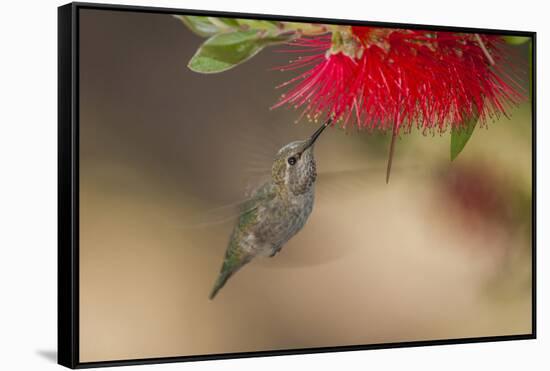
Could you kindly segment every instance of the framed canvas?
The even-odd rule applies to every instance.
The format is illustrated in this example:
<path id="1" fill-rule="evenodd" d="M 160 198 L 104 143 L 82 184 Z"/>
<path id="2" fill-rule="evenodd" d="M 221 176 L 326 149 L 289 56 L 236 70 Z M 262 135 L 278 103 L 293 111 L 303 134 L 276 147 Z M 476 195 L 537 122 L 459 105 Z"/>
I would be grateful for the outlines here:
<path id="1" fill-rule="evenodd" d="M 58 358 L 61 365 L 73 368 L 449 344 L 536 338 L 535 292 L 535 180 L 536 36 L 535 32 L 469 28 L 127 6 L 73 3 L 59 7 L 59 133 Z"/>

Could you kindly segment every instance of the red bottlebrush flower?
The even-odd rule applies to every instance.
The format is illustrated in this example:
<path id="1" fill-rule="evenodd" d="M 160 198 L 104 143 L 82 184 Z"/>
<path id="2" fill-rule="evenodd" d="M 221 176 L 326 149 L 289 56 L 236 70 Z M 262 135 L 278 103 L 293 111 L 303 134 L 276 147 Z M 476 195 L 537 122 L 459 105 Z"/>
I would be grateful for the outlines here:
<path id="1" fill-rule="evenodd" d="M 500 37 L 488 35 L 365 27 L 353 27 L 335 28 L 332 34 L 311 38 L 301 38 L 291 43 L 293 52 L 307 54 L 278 69 L 283 71 L 310 68 L 280 86 L 292 86 L 274 107 L 290 104 L 296 108 L 304 108 L 303 113 L 313 118 L 323 115 L 331 116 L 345 126 L 351 119 L 360 128 L 387 130 L 391 129 L 395 135 L 403 129 L 409 131 L 414 124 L 422 129 L 444 131 L 448 126 L 461 127 L 470 118 L 478 115 L 482 125 L 489 118 L 505 114 L 508 106 L 519 102 L 523 97 L 520 86 L 505 74 L 500 64 L 504 59 Z"/>

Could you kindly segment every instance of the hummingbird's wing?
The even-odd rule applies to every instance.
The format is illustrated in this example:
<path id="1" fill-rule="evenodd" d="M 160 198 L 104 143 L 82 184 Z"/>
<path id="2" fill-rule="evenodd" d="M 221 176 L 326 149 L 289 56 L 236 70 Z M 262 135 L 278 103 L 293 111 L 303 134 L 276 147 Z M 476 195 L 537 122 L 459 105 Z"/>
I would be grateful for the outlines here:
<path id="1" fill-rule="evenodd" d="M 248 179 L 254 179 L 248 182 L 248 186 L 242 197 L 223 204 L 210 207 L 206 207 L 187 216 L 178 222 L 178 228 L 187 229 L 208 228 L 224 224 L 233 224 L 238 217 L 252 210 L 257 206 L 257 202 L 261 200 L 256 194 L 261 187 L 266 184 L 271 172 L 270 167 L 265 167 L 252 170 L 248 170 Z M 372 167 L 367 167 L 344 170 L 324 171 L 319 173 L 317 180 L 316 195 L 317 200 L 349 194 L 349 190 L 357 190 L 361 188 L 370 181 L 379 178 L 379 174 L 382 174 L 385 169 L 382 165 L 378 168 Z M 255 187 L 251 184 L 262 182 L 260 187 Z"/>
<path id="2" fill-rule="evenodd" d="M 265 182 L 258 187 L 252 188 L 240 199 L 227 204 L 206 209 L 192 214 L 180 222 L 179 227 L 183 229 L 187 229 L 208 228 L 223 224 L 234 224 L 239 217 L 253 211 L 263 202 L 267 201 L 275 195 L 271 192 L 269 182 Z"/>
<path id="3" fill-rule="evenodd" d="M 337 170 L 329 170 L 319 172 L 316 184 L 316 204 L 321 204 L 325 201 L 331 201 L 336 198 L 349 197 L 354 197 L 359 192 L 367 191 L 370 186 L 385 185 L 386 164 L 382 162 L 374 165 Z M 390 182 L 397 182 L 401 179 L 409 179 L 412 177 L 425 177 L 431 171 L 431 167 L 425 166 L 418 162 L 410 162 L 392 166 L 392 178 Z"/>
<path id="4" fill-rule="evenodd" d="M 385 180 L 386 167 L 384 163 L 380 164 L 341 170 L 320 171 L 316 183 L 316 200 L 313 217 L 316 217 L 315 210 L 320 211 L 346 199 L 352 199 L 363 192 L 368 192 L 374 187 L 386 187 Z M 268 195 L 264 188 L 266 183 L 253 189 L 240 199 L 218 206 L 202 210 L 181 221 L 178 226 L 183 234 L 191 233 L 208 234 L 224 234 L 229 236 L 231 230 L 240 216 L 254 210 Z M 345 245 L 334 249 L 282 249 L 282 253 L 274 259 L 258 259 L 257 264 L 270 269 L 289 269 L 316 266 L 330 263 L 342 258 L 356 251 L 361 246 Z M 420 164 L 407 163 L 394 166 L 392 181 L 397 182 L 400 178 L 421 177 L 427 174 L 428 169 Z M 257 170 L 257 174 L 262 174 L 269 178 L 270 170 L 267 166 L 263 171 Z M 209 243 L 207 250 L 214 254 L 219 254 L 218 249 L 211 248 Z M 199 238 L 196 243 L 201 243 Z"/>
<path id="5" fill-rule="evenodd" d="M 201 210 L 190 214 L 178 221 L 177 227 L 183 229 L 206 229 L 223 224 L 233 224 L 240 215 L 252 210 L 252 208 L 247 209 L 247 206 L 250 207 L 251 198 L 242 198 L 242 199 L 223 205 Z"/>

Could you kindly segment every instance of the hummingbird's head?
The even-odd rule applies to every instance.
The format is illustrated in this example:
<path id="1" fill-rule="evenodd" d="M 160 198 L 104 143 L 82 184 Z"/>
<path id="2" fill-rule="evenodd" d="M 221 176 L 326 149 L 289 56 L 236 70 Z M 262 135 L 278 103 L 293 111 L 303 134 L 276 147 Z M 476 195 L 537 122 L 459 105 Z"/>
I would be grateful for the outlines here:
<path id="1" fill-rule="evenodd" d="M 285 187 L 296 195 L 305 193 L 314 184 L 316 177 L 316 166 L 313 152 L 315 142 L 323 131 L 332 121 L 328 120 L 310 137 L 306 139 L 292 142 L 286 145 L 279 150 L 272 168 L 272 175 L 273 181 L 277 184 Z"/>

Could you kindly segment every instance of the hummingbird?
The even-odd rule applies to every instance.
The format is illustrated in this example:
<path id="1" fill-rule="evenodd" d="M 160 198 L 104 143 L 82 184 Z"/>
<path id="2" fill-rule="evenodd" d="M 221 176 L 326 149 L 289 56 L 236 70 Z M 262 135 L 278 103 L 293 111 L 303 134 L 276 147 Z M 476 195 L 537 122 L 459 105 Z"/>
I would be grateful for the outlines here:
<path id="1" fill-rule="evenodd" d="M 274 257 L 290 239 L 304 227 L 313 209 L 314 201 L 314 185 L 317 175 L 314 154 L 314 145 L 321 134 L 333 120 L 329 119 L 307 139 L 294 141 L 282 147 L 277 153 L 271 169 L 271 179 L 259 186 L 249 199 L 242 204 L 239 217 L 230 237 L 221 269 L 209 297 L 211 301 L 231 276 L 257 256 Z"/>

